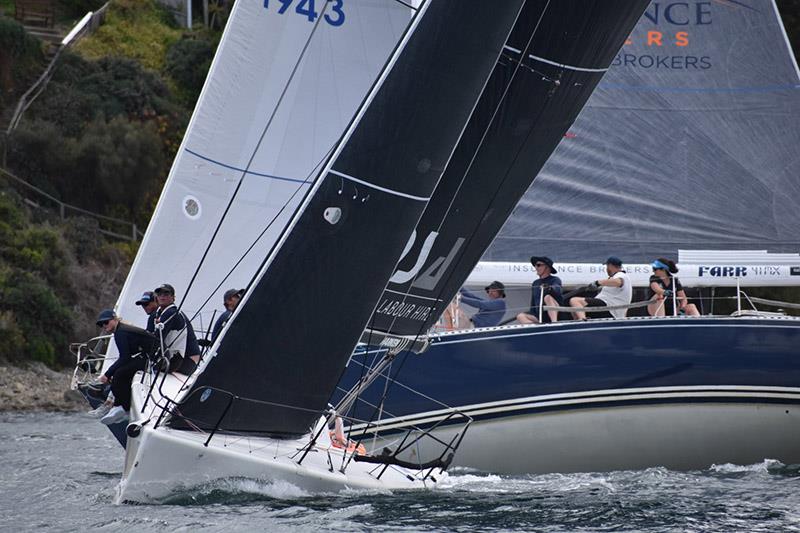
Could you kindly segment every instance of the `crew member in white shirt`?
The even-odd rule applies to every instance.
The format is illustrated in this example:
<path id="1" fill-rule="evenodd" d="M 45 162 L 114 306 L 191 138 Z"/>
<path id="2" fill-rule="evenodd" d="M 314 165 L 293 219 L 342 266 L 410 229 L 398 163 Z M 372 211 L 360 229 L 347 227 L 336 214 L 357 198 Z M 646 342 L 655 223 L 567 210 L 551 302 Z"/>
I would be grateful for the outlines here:
<path id="1" fill-rule="evenodd" d="M 608 278 L 595 281 L 590 285 L 596 288 L 600 288 L 600 292 L 594 297 L 572 297 L 569 302 L 570 306 L 576 308 L 572 315 L 577 319 L 586 320 L 586 312 L 576 310 L 591 307 L 599 307 L 629 305 L 632 300 L 632 285 L 628 276 L 623 267 L 622 261 L 618 257 L 610 256 L 605 263 Z M 593 314 L 595 318 L 624 318 L 627 312 L 626 308 L 596 312 L 588 311 Z"/>

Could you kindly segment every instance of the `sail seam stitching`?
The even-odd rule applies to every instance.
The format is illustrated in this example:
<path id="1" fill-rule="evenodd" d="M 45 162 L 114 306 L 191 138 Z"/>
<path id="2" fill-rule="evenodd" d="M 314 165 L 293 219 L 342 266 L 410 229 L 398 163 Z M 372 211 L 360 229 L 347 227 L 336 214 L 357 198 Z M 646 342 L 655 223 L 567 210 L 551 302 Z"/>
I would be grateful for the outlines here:
<path id="1" fill-rule="evenodd" d="M 331 169 L 329 172 L 335 175 L 385 193 L 418 201 L 425 202 L 429 201 L 431 197 L 424 197 L 416 196 L 391 189 L 368 182 Z"/>
<path id="2" fill-rule="evenodd" d="M 581 67 L 570 65 L 560 63 L 537 56 L 529 53 L 529 58 L 539 62 L 566 69 L 571 70 L 583 72 L 588 72 L 597 73 L 606 72 L 610 69 L 606 68 L 593 68 Z"/>

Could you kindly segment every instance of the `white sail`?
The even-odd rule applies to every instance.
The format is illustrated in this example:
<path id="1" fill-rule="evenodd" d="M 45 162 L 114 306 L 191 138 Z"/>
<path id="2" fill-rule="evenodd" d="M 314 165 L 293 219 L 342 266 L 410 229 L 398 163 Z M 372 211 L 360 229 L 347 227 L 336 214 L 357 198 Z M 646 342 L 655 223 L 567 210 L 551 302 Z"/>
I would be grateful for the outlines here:
<path id="1" fill-rule="evenodd" d="M 243 0 L 236 3 L 185 136 L 137 256 L 115 308 L 120 315 L 136 322 L 141 314 L 134 304 L 140 293 L 168 282 L 175 287 L 178 300 L 189 316 L 202 312 L 194 321 L 196 327 L 209 328 L 213 309 L 220 306 L 224 289 L 246 285 L 310 185 L 408 25 L 414 12 L 402 3 L 379 0 L 350 0 L 346 2 L 316 2 L 322 12 L 314 14 L 314 2 L 296 2 L 285 9 L 282 2 Z M 254 248 L 234 270 L 234 265 L 257 240 Z"/>

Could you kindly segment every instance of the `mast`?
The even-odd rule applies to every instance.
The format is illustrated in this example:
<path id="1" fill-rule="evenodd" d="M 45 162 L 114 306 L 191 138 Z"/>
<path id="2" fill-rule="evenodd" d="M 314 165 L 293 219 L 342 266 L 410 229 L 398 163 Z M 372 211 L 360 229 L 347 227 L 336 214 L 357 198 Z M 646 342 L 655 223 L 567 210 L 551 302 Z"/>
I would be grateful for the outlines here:
<path id="1" fill-rule="evenodd" d="M 374 342 L 387 335 L 416 337 L 428 331 L 470 273 L 519 200 L 577 116 L 646 6 L 647 0 L 604 1 L 560 0 L 556 2 L 527 2 L 443 178 L 416 229 L 406 253 L 381 298 L 364 340 Z"/>
<path id="2" fill-rule="evenodd" d="M 204 361 L 199 374 L 169 422 L 172 427 L 218 428 L 223 431 L 291 437 L 305 433 L 322 412 L 412 231 L 430 197 L 482 91 L 521 8 L 522 0 L 500 2 L 436 0 L 424 3 L 412 26 L 351 126 L 246 295 L 214 352 Z"/>

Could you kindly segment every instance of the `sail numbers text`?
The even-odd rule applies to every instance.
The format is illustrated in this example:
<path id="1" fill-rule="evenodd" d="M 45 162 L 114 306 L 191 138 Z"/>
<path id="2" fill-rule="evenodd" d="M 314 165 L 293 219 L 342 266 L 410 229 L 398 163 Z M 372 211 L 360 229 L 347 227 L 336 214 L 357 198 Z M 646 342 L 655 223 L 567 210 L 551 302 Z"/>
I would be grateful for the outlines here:
<path id="1" fill-rule="evenodd" d="M 314 22 L 319 15 L 315 8 L 315 0 L 276 0 L 279 5 L 278 14 L 285 14 L 294 2 L 296 5 L 294 11 L 297 14 L 305 16 L 309 22 Z M 332 26 L 339 26 L 343 24 L 345 19 L 345 14 L 343 10 L 343 6 L 344 0 L 319 0 L 322 1 L 330 1 L 332 5 L 324 16 L 325 21 Z M 263 4 L 265 9 L 269 9 L 270 0 L 264 0 Z M 272 1 L 274 6 L 275 0 Z"/>

